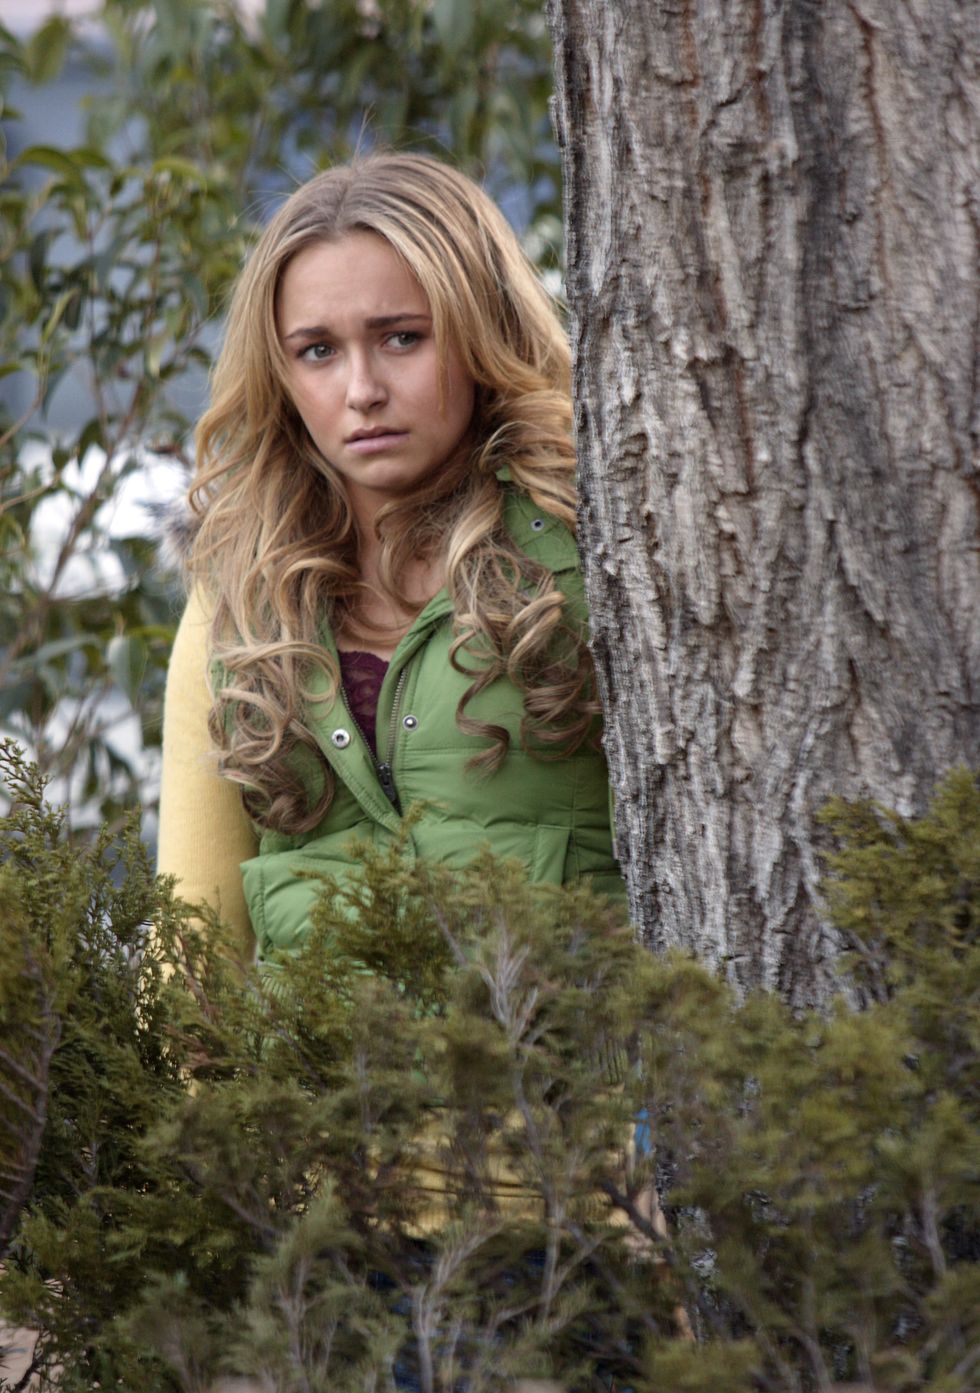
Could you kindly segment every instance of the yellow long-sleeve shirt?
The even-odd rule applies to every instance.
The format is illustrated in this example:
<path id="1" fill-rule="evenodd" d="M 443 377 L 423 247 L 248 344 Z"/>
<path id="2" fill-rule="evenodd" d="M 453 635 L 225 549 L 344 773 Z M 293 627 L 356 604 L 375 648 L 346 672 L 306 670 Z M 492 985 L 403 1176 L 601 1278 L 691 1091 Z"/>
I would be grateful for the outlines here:
<path id="1" fill-rule="evenodd" d="M 208 729 L 208 716 L 212 702 L 208 684 L 208 635 L 210 619 L 201 591 L 193 591 L 177 631 L 168 673 L 164 713 L 158 853 L 158 873 L 176 876 L 178 894 L 191 903 L 206 902 L 215 908 L 233 931 L 242 953 L 249 959 L 254 952 L 254 938 L 243 892 L 240 863 L 258 854 L 258 841 L 236 785 L 218 774 L 215 753 Z"/>

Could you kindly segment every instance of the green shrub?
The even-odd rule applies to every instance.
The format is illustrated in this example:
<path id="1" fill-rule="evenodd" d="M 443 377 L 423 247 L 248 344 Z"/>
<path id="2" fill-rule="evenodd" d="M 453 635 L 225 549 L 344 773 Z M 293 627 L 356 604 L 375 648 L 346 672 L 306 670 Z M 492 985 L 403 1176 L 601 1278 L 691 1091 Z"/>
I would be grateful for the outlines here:
<path id="1" fill-rule="evenodd" d="M 312 939 L 300 955 L 259 973 L 223 957 L 220 925 L 194 922 L 151 877 L 134 844 L 70 853 L 35 780 L 8 749 L 4 760 L 18 797 L 3 826 L 0 1124 L 8 1241 L 0 1300 L 6 1318 L 41 1329 L 38 1369 L 62 1368 L 61 1389 L 206 1390 L 221 1371 L 248 1373 L 275 1389 L 386 1389 L 408 1367 L 432 1390 L 504 1388 L 515 1375 L 558 1378 L 568 1388 L 683 1393 L 824 1389 L 844 1380 L 879 1389 L 963 1393 L 976 1386 L 980 1330 L 975 1187 L 980 1168 L 976 1088 L 978 791 L 968 774 L 950 776 L 926 817 L 909 823 L 869 808 L 837 807 L 832 818 L 844 840 L 826 894 L 853 948 L 850 977 L 869 997 L 868 1009 L 796 1017 L 771 996 L 739 1001 L 719 979 L 686 958 L 657 959 L 636 945 L 613 911 L 583 891 L 533 891 L 514 866 L 485 859 L 463 874 L 366 852 L 363 887 L 346 897 L 325 889 Z M 525 1196 L 516 1206 L 499 1203 L 501 1164 Z M 425 1190 L 436 1166 L 451 1180 L 439 1201 Z"/>

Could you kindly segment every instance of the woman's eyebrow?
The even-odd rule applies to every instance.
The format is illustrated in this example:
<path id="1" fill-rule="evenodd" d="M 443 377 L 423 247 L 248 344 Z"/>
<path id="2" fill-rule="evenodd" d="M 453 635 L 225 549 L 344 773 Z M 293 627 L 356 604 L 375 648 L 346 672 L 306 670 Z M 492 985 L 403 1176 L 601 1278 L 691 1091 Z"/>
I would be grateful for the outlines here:
<path id="1" fill-rule="evenodd" d="M 415 312 L 406 312 L 397 314 L 371 318 L 366 321 L 366 326 L 370 328 L 382 328 L 404 322 L 431 322 L 431 315 Z"/>
<path id="2" fill-rule="evenodd" d="M 431 323 L 431 315 L 415 312 L 403 312 L 389 315 L 372 317 L 365 321 L 365 326 L 370 329 L 385 328 L 404 323 L 415 322 Z M 332 337 L 332 331 L 323 324 L 297 328 L 284 336 L 283 343 L 299 338 Z"/>

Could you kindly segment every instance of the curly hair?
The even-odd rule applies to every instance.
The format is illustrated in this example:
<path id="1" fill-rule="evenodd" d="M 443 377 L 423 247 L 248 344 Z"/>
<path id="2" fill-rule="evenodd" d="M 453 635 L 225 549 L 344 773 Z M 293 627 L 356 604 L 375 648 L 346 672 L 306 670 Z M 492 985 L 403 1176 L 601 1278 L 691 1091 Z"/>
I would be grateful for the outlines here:
<path id="1" fill-rule="evenodd" d="M 563 597 L 549 571 L 520 552 L 503 527 L 504 488 L 497 475 L 506 465 L 511 486 L 574 529 L 575 503 L 568 346 L 556 309 L 500 211 L 472 180 L 428 156 L 382 153 L 325 171 L 295 191 L 264 231 L 235 286 L 224 344 L 213 374 L 212 399 L 197 432 L 198 468 L 189 496 L 199 523 L 188 566 L 214 606 L 210 646 L 215 674 L 211 727 L 223 774 L 242 785 L 247 809 L 261 825 L 296 835 L 320 823 L 333 797 L 333 777 L 304 718 L 311 671 L 324 670 L 333 695 L 341 682 L 334 659 L 318 640 L 324 623 L 362 633 L 357 604 L 366 587 L 359 572 L 356 528 L 342 479 L 314 444 L 288 394 L 286 358 L 277 333 L 277 293 L 288 262 L 304 248 L 367 230 L 385 239 L 410 268 L 427 296 L 441 370 L 451 347 L 475 385 L 475 410 L 467 449 L 403 499 L 385 504 L 376 519 L 382 589 L 410 614 L 401 583 L 408 562 L 422 555 L 441 559 L 454 612 L 453 664 L 473 680 L 456 709 L 458 725 L 489 742 L 469 763 L 491 774 L 507 755 L 508 733 L 465 714 L 471 698 L 503 674 L 523 693 L 521 743 L 540 755 L 571 753 L 593 730 L 596 711 L 588 649 L 563 620 Z M 298 776 L 295 751 L 311 750 L 323 765 L 323 793 L 314 801 Z"/>

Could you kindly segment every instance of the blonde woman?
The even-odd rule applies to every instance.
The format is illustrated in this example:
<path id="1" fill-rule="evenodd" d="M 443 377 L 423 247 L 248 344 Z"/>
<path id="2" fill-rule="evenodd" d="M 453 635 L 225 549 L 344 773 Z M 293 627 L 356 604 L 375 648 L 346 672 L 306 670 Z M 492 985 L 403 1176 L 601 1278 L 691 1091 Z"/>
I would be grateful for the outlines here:
<path id="1" fill-rule="evenodd" d="M 383 844 L 399 833 L 403 813 L 416 806 L 409 844 L 416 855 L 461 866 L 484 846 L 524 862 L 532 882 L 564 883 L 583 875 L 608 894 L 623 893 L 610 835 L 607 777 L 586 639 L 586 616 L 574 537 L 575 501 L 567 343 L 555 309 L 499 210 L 472 181 L 430 157 L 380 154 L 322 173 L 295 192 L 266 229 L 239 280 L 198 443 L 199 468 L 191 496 L 198 523 L 189 560 L 193 587 L 175 646 L 167 690 L 159 869 L 176 874 L 185 898 L 214 902 L 260 958 L 301 944 L 317 884 L 303 870 L 357 875 L 352 838 Z"/>

